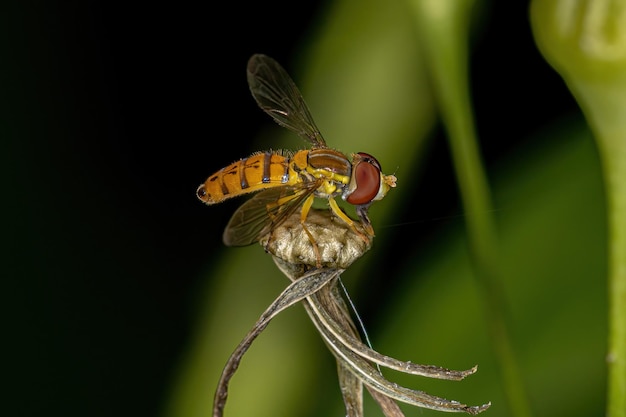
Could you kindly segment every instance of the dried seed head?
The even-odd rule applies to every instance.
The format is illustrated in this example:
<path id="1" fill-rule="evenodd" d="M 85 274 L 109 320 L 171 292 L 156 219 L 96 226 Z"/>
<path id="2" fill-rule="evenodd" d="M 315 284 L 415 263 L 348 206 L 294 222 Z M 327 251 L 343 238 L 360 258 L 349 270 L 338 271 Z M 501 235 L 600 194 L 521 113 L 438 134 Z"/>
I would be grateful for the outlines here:
<path id="1" fill-rule="evenodd" d="M 371 248 L 373 237 L 366 238 L 366 232 L 358 221 L 354 223 L 354 228 L 334 216 L 329 209 L 311 209 L 308 214 L 305 223 L 307 229 L 316 243 L 319 251 L 320 267 L 345 269 Z M 274 256 L 290 264 L 316 266 L 318 260 L 313 243 L 300 223 L 300 212 L 295 212 L 270 234 L 263 236 L 260 240 L 261 245 Z M 360 235 L 356 232 L 355 228 L 362 234 Z"/>

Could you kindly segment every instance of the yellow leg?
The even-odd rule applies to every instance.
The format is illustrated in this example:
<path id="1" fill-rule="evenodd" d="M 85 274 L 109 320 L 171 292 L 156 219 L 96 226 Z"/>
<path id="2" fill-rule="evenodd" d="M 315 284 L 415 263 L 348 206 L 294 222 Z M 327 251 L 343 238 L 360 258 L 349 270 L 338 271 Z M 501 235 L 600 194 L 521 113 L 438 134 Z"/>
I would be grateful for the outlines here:
<path id="1" fill-rule="evenodd" d="M 304 202 L 302 206 L 301 213 L 301 217 L 300 222 L 304 231 L 307 235 L 311 243 L 316 256 L 317 261 L 316 264 L 317 268 L 321 268 L 321 255 L 316 241 L 305 225 L 305 222 L 308 215 L 310 209 L 314 201 L 314 196 L 312 193 Z"/>
<path id="2" fill-rule="evenodd" d="M 358 235 L 367 243 L 369 243 L 369 237 L 364 234 L 357 229 L 353 220 L 344 213 L 338 205 L 334 198 L 329 198 L 329 204 L 331 209 L 335 215 L 336 215 L 352 228 L 354 232 Z M 370 225 L 368 229 L 366 226 L 366 231 L 372 236 L 374 235 L 373 230 Z"/>

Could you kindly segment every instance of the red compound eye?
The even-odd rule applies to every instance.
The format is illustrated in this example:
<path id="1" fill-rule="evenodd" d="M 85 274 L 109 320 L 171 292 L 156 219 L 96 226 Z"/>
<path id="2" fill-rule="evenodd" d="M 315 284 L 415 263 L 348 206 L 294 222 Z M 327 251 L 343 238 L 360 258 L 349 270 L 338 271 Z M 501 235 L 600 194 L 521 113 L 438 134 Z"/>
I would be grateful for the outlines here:
<path id="1" fill-rule="evenodd" d="M 370 155 L 365 153 L 358 153 L 355 157 L 350 187 L 353 191 L 347 196 L 346 201 L 351 204 L 356 205 L 363 205 L 368 204 L 376 197 L 379 192 L 381 184 L 381 169 L 380 165 L 376 159 Z"/>

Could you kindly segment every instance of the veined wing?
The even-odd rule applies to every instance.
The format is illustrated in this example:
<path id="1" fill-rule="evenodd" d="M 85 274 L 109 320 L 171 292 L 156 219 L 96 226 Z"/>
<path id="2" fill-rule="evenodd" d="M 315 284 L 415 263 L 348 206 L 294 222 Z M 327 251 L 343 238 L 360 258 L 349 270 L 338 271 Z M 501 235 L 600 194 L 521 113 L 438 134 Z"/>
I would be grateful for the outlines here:
<path id="1" fill-rule="evenodd" d="M 270 188 L 259 192 L 236 210 L 226 227 L 223 234 L 223 242 L 228 246 L 246 246 L 256 242 L 263 236 L 279 225 L 299 208 L 304 202 L 320 185 L 321 180 L 290 186 Z"/>
<path id="2" fill-rule="evenodd" d="M 252 94 L 260 108 L 270 115 L 277 123 L 295 132 L 300 136 L 309 141 L 316 147 L 327 147 L 326 143 L 314 122 L 307 106 L 299 90 L 284 68 L 272 58 L 261 54 L 254 54 L 248 62 L 247 71 L 248 83 Z"/>

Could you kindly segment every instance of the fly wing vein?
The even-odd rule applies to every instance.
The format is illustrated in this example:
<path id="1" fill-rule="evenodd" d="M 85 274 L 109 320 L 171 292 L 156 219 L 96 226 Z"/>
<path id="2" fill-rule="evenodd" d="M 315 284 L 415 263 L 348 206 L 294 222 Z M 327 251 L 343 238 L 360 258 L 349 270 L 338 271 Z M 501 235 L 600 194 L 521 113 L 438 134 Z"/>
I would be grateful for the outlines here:
<path id="1" fill-rule="evenodd" d="M 266 55 L 256 54 L 251 57 L 248 63 L 247 76 L 250 90 L 260 108 L 268 114 L 280 125 L 293 131 L 317 147 L 326 147 L 326 143 L 318 129 L 299 90 L 284 68 L 277 62 Z"/>
<path id="2" fill-rule="evenodd" d="M 223 240 L 226 246 L 246 246 L 256 242 L 263 236 L 279 225 L 299 208 L 303 203 L 320 185 L 320 181 L 313 181 L 294 186 L 277 187 L 261 191 L 238 208 L 232 216 L 223 233 Z"/>

